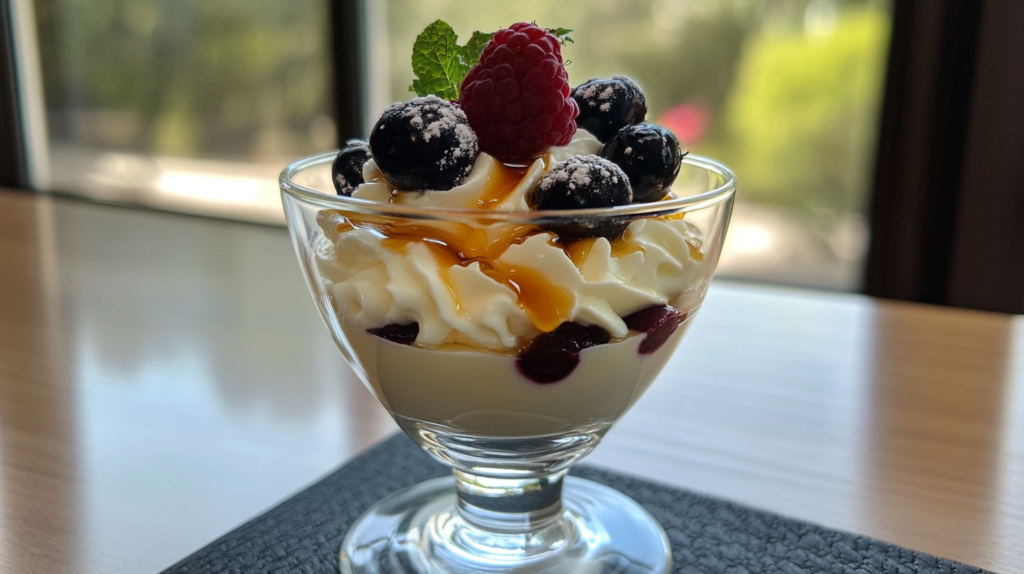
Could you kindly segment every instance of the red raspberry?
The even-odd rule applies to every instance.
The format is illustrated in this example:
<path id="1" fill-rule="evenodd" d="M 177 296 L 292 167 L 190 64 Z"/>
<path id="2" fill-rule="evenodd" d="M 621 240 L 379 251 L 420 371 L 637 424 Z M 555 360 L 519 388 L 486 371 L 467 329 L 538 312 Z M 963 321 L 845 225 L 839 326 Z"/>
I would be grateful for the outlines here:
<path id="1" fill-rule="evenodd" d="M 579 114 L 578 105 L 570 95 L 571 90 L 561 55 L 559 42 L 554 35 L 534 24 L 517 23 L 506 29 L 499 30 L 485 47 L 478 64 L 469 71 L 462 84 L 459 102 L 479 140 L 479 149 L 501 160 L 521 160 L 537 156 L 548 147 L 567 145 L 576 129 L 574 118 Z"/>

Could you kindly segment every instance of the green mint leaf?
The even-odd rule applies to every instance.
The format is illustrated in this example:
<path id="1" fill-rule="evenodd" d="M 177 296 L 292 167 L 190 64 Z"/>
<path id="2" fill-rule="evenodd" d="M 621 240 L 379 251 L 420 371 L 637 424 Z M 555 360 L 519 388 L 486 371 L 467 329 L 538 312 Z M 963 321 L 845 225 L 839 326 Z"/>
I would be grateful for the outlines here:
<path id="1" fill-rule="evenodd" d="M 460 48 L 460 56 L 463 63 L 467 66 L 467 70 L 477 64 L 484 48 L 488 42 L 492 39 L 495 33 L 493 32 L 488 33 L 475 31 L 465 46 Z"/>
<path id="2" fill-rule="evenodd" d="M 572 29 L 562 28 L 550 29 L 545 29 L 554 35 L 563 46 L 569 43 L 575 43 L 572 39 L 568 34 L 574 31 Z"/>
<path id="3" fill-rule="evenodd" d="M 453 100 L 458 99 L 461 82 L 469 70 L 469 66 L 463 63 L 457 43 L 457 36 L 451 26 L 441 20 L 437 20 L 431 24 L 417 37 L 413 47 L 412 68 L 417 77 L 409 88 L 419 96 L 433 94 L 444 99 Z"/>
<path id="4" fill-rule="evenodd" d="M 417 37 L 413 47 L 412 64 L 413 71 L 416 76 L 409 88 L 419 96 L 433 95 L 450 100 L 457 100 L 462 82 L 472 67 L 477 64 L 485 46 L 493 37 L 495 33 L 475 31 L 465 46 L 459 46 L 457 42 L 458 38 L 451 26 L 441 20 L 437 20 L 431 24 Z M 574 30 L 565 28 L 546 29 L 556 37 L 561 44 L 574 43 L 568 34 Z"/>

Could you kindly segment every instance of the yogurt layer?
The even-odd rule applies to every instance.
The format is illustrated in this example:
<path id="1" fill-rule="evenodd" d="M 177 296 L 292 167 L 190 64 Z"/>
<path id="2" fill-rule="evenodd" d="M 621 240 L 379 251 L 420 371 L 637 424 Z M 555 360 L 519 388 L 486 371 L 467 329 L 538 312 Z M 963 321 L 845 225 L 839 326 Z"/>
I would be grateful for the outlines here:
<path id="1" fill-rule="evenodd" d="M 567 377 L 556 384 L 538 385 L 521 376 L 515 367 L 515 357 L 463 350 L 436 350 L 398 344 L 375 336 L 347 322 L 342 322 L 342 328 L 375 394 L 396 418 L 411 422 L 422 421 L 460 432 L 493 437 L 525 437 L 549 435 L 578 429 L 586 425 L 599 430 L 606 430 L 643 394 L 668 360 L 690 323 L 692 314 L 656 352 L 644 355 L 637 352 L 643 335 L 581 350 L 579 366 Z"/>

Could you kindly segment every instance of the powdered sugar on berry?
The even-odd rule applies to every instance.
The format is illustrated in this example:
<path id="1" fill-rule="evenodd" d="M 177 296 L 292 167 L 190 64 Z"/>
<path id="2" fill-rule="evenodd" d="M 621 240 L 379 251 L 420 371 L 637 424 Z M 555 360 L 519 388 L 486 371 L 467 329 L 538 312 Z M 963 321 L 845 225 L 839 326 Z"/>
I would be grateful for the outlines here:
<path id="1" fill-rule="evenodd" d="M 559 169 L 553 170 L 544 176 L 538 185 L 541 190 L 548 190 L 557 182 L 568 182 L 569 188 L 574 190 L 578 187 L 590 187 L 592 183 L 592 177 L 596 174 L 608 182 L 616 185 L 619 181 L 617 174 L 605 167 L 606 160 L 594 155 L 580 155 L 569 158 L 560 164 Z M 606 182 L 598 181 L 596 185 L 601 186 Z"/>
<path id="2" fill-rule="evenodd" d="M 414 127 L 421 128 L 424 140 L 429 142 L 433 138 L 438 137 L 445 131 L 454 130 L 459 143 L 456 158 L 469 151 L 475 150 L 476 136 L 465 124 L 466 118 L 464 112 L 447 104 L 447 102 L 433 95 L 414 99 L 413 102 L 421 104 L 436 104 L 437 108 L 420 106 L 410 107 L 404 112 L 405 117 L 410 118 L 410 122 Z M 423 109 L 428 109 L 435 115 L 435 119 L 424 127 Z"/>
<path id="3" fill-rule="evenodd" d="M 490 181 L 494 179 L 501 168 L 500 162 L 488 154 L 479 152 L 472 170 L 462 184 L 444 192 L 407 192 L 393 193 L 371 159 L 363 168 L 364 182 L 351 195 L 356 198 L 407 205 L 471 209 L 480 208 L 478 201 Z M 555 164 L 579 155 L 597 154 L 601 147 L 600 143 L 585 130 L 578 130 L 569 145 L 551 148 L 544 158 L 539 158 L 532 163 L 514 189 L 503 200 L 488 207 L 494 211 L 526 211 L 530 209 L 526 196 L 538 183 L 541 177 Z M 460 124 L 455 129 L 457 135 L 463 128 L 472 136 L 472 129 Z M 461 147 L 452 152 L 455 158 L 464 153 Z"/>

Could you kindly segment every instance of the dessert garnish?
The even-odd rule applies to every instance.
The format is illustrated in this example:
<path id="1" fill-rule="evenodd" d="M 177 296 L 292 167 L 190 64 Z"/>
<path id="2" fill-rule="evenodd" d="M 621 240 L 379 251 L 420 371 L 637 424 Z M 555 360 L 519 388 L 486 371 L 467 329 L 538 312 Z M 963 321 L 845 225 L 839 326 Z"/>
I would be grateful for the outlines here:
<path id="1" fill-rule="evenodd" d="M 429 25 L 418 35 L 413 46 L 412 65 L 413 72 L 417 76 L 408 89 L 420 96 L 432 94 L 453 101 L 458 100 L 460 96 L 460 89 L 467 74 L 478 63 L 486 46 L 497 33 L 474 31 L 469 40 L 463 47 L 457 44 L 458 38 L 451 26 L 441 20 L 437 20 Z M 569 35 L 573 30 L 564 28 L 545 29 L 561 45 L 574 42 Z"/>
<path id="2" fill-rule="evenodd" d="M 466 114 L 451 103 L 436 96 L 417 97 L 409 102 L 395 104 L 386 109 L 372 130 L 369 141 L 369 150 L 378 168 L 393 187 L 404 191 L 447 190 L 460 184 L 472 170 L 478 151 L 477 137 L 467 122 Z"/>
<path id="3" fill-rule="evenodd" d="M 590 132 L 602 143 L 606 143 L 621 129 L 644 121 L 647 111 L 645 96 L 639 86 L 630 78 L 619 75 L 609 79 L 590 79 L 574 89 L 572 95 L 579 108 L 579 114 L 576 120 L 577 126 Z"/>
<path id="4" fill-rule="evenodd" d="M 633 193 L 633 203 L 644 203 L 657 201 L 663 198 L 678 175 L 683 154 L 678 140 L 672 132 L 661 126 L 645 122 L 622 128 L 601 149 L 600 155 L 616 163 L 628 176 Z"/>
<path id="5" fill-rule="evenodd" d="M 631 204 L 632 194 L 627 176 L 615 163 L 595 155 L 578 155 L 556 164 L 541 180 L 527 200 L 535 210 L 558 210 L 611 207 Z M 583 220 L 568 224 L 549 225 L 544 228 L 556 233 L 562 239 L 568 241 L 589 237 L 603 237 L 612 239 L 621 235 L 629 223 L 608 219 L 598 220 Z"/>
<path id="6" fill-rule="evenodd" d="M 363 166 L 370 157 L 367 141 L 359 139 L 349 139 L 339 153 L 332 165 L 332 179 L 338 195 L 350 196 L 360 184 L 364 183 L 363 172 Z"/>
<path id="7" fill-rule="evenodd" d="M 533 24 L 515 23 L 509 29 L 499 30 L 483 49 L 479 63 L 470 70 L 463 81 L 459 101 L 480 141 L 480 149 L 501 160 L 524 160 L 538 155 L 551 146 L 567 145 L 576 129 L 573 119 L 578 115 L 577 103 L 571 98 L 567 74 L 562 58 L 559 41 L 552 33 Z"/>
<path id="8" fill-rule="evenodd" d="M 693 284 L 701 257 L 699 231 L 681 218 L 644 220 L 626 217 L 580 217 L 555 224 L 476 227 L 468 222 L 405 222 L 334 212 L 319 219 L 338 253 L 333 297 L 341 316 L 372 335 L 398 344 L 432 348 L 455 345 L 514 357 L 517 373 L 541 385 L 561 381 L 577 369 L 581 350 L 635 337 L 637 355 L 651 355 L 661 348 L 693 309 L 671 307 Z M 542 28 L 533 23 L 518 23 L 493 33 L 475 32 L 463 47 L 451 27 L 438 19 L 416 38 L 412 60 L 416 98 L 386 108 L 367 141 L 349 140 L 333 164 L 333 178 L 338 194 L 401 204 L 514 211 L 607 208 L 663 200 L 677 175 L 684 155 L 675 136 L 665 128 L 645 122 L 646 102 L 642 89 L 627 76 L 589 80 L 572 90 L 561 52 L 571 30 Z"/>

